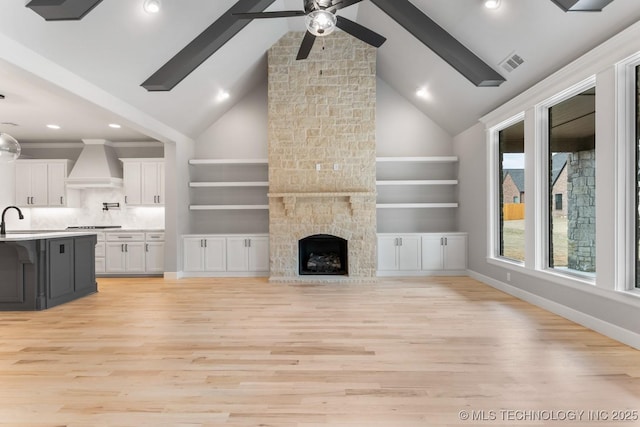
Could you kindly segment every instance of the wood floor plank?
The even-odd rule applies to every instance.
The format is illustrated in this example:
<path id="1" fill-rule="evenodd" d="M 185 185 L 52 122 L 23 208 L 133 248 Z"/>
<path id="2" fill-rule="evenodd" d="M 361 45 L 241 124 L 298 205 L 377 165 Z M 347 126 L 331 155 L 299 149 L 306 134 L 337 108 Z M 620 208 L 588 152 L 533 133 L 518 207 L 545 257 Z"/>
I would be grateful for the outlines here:
<path id="1" fill-rule="evenodd" d="M 99 279 L 99 293 L 43 312 L 0 312 L 0 426 L 280 426 L 284 427 L 339 426 L 514 426 L 567 425 L 567 421 L 509 421 L 503 411 L 549 411 L 640 410 L 640 352 L 466 277 L 379 279 L 377 283 L 304 285 L 270 283 L 265 279 Z M 575 425 L 613 426 L 640 425 L 640 421 L 588 420 Z M 462 410 L 478 415 L 493 413 L 497 419 L 487 422 L 460 419 Z"/>

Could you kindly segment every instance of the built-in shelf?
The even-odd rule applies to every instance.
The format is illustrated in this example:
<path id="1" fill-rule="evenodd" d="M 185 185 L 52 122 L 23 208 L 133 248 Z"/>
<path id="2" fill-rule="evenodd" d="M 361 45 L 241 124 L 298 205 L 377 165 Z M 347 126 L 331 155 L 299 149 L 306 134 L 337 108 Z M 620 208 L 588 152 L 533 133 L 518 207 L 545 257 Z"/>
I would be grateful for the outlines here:
<path id="1" fill-rule="evenodd" d="M 459 180 L 381 180 L 376 182 L 376 186 L 407 186 L 412 185 L 416 186 L 441 185 L 457 185 Z"/>
<path id="2" fill-rule="evenodd" d="M 192 182 L 188 185 L 193 188 L 209 188 L 232 187 L 268 187 L 269 183 L 266 181 L 240 182 L 237 181 L 233 182 Z"/>
<path id="3" fill-rule="evenodd" d="M 192 159 L 188 161 L 190 165 L 211 165 L 234 164 L 267 164 L 269 160 L 265 159 Z"/>
<path id="4" fill-rule="evenodd" d="M 190 210 L 195 211 L 201 211 L 224 210 L 268 210 L 270 206 L 266 205 L 190 205 Z"/>
<path id="5" fill-rule="evenodd" d="M 377 157 L 375 161 L 379 163 L 386 162 L 412 162 L 437 163 L 458 162 L 458 156 L 433 156 L 431 157 Z"/>
<path id="6" fill-rule="evenodd" d="M 405 208 L 409 209 L 416 208 L 424 209 L 433 208 L 457 208 L 459 203 L 383 203 L 376 205 L 377 209 L 400 209 Z"/>

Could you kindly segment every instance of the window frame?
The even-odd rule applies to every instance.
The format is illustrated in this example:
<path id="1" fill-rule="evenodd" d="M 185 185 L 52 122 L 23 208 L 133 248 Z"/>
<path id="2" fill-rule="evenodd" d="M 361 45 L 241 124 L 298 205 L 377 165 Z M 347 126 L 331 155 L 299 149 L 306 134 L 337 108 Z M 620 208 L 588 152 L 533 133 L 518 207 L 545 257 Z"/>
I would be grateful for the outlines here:
<path id="1" fill-rule="evenodd" d="M 616 172 L 616 201 L 615 228 L 616 238 L 614 259 L 615 264 L 614 279 L 616 290 L 640 296 L 640 289 L 636 283 L 636 235 L 637 231 L 636 214 L 638 203 L 636 192 L 636 162 L 640 163 L 640 159 L 636 160 L 637 154 L 635 144 L 637 132 L 636 98 L 637 94 L 636 81 L 636 68 L 640 66 L 640 52 L 637 53 L 616 64 L 616 99 L 617 115 L 615 168 Z"/>
<path id="2" fill-rule="evenodd" d="M 488 210 L 489 226 L 487 230 L 488 235 L 487 242 L 487 259 L 494 260 L 518 266 L 524 266 L 526 260 L 520 261 L 500 255 L 500 214 L 499 210 L 500 200 L 500 188 L 502 181 L 500 174 L 500 166 L 498 157 L 500 153 L 499 138 L 499 132 L 519 122 L 524 122 L 526 127 L 525 116 L 525 112 L 522 111 L 488 129 L 489 148 L 488 152 L 489 178 L 489 197 Z M 525 179 L 526 181 L 527 172 L 525 167 Z"/>
<path id="3" fill-rule="evenodd" d="M 549 267 L 550 249 L 550 217 L 553 206 L 550 206 L 549 165 L 549 139 L 550 135 L 549 120 L 549 109 L 556 105 L 592 88 L 596 88 L 596 76 L 592 75 L 535 105 L 535 120 L 536 125 L 535 142 L 535 170 L 534 177 L 537 187 L 540 191 L 535 191 L 535 226 L 537 231 L 535 237 L 535 270 L 550 273 L 554 275 L 571 279 L 577 279 L 581 282 L 590 284 L 595 286 L 597 277 L 597 271 L 593 274 L 582 274 L 576 271 L 565 271 L 555 268 Z"/>

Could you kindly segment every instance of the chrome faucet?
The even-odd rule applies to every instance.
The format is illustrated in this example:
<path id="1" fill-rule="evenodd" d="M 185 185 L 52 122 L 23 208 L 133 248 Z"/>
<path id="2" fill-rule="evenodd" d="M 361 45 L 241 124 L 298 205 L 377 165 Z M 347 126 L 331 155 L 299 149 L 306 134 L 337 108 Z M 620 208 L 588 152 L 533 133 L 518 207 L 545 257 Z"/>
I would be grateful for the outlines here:
<path id="1" fill-rule="evenodd" d="M 18 211 L 19 219 L 23 221 L 24 217 L 21 211 L 18 207 L 14 206 L 8 206 L 3 210 L 1 218 L 0 227 L 0 236 L 5 236 L 6 234 L 5 218 L 5 214 L 8 210 L 12 208 L 17 210 Z"/>

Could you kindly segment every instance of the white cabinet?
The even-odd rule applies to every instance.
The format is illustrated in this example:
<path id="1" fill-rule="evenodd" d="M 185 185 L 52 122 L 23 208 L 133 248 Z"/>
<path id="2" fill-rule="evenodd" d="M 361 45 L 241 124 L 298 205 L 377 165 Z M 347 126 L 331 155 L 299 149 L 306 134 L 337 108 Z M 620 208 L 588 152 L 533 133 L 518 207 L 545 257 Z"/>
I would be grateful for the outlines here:
<path id="1" fill-rule="evenodd" d="M 268 237 L 252 236 L 244 236 L 240 237 L 227 237 L 227 271 L 232 272 L 247 272 L 251 271 L 256 272 L 262 271 L 265 272 L 269 271 L 269 241 Z"/>
<path id="2" fill-rule="evenodd" d="M 95 249 L 95 268 L 96 274 L 102 274 L 106 272 L 105 255 L 106 255 L 105 234 L 104 232 L 97 232 L 97 241 Z"/>
<path id="3" fill-rule="evenodd" d="M 105 251 L 106 267 L 106 273 L 145 273 L 145 262 L 144 242 L 129 242 L 125 243 L 113 242 L 107 242 Z"/>
<path id="4" fill-rule="evenodd" d="M 183 238 L 184 271 L 193 272 L 220 272 L 226 270 L 226 239 L 223 237 L 197 236 L 192 236 Z"/>
<path id="5" fill-rule="evenodd" d="M 164 233 L 146 233 L 145 238 L 145 271 L 148 273 L 164 273 Z"/>
<path id="6" fill-rule="evenodd" d="M 116 276 L 127 275 L 133 276 L 142 275 L 156 275 L 164 273 L 164 232 L 160 231 L 111 231 L 109 232 L 98 232 L 98 241 L 96 247 L 96 272 L 103 276 L 112 275 Z"/>
<path id="7" fill-rule="evenodd" d="M 421 241 L 419 235 L 404 234 L 400 235 L 378 235 L 378 271 L 415 271 L 420 270 L 421 248 Z"/>
<path id="8" fill-rule="evenodd" d="M 465 270 L 467 261 L 466 256 L 467 249 L 466 234 L 450 233 L 448 234 L 426 234 L 422 236 L 422 269 L 434 271 L 456 271 L 461 272 Z"/>
<path id="9" fill-rule="evenodd" d="M 125 196 L 125 203 L 130 206 L 162 206 L 164 202 L 164 159 L 132 159 L 122 158 L 123 166 L 123 181 Z"/>
<path id="10" fill-rule="evenodd" d="M 41 207 L 70 206 L 65 183 L 72 161 L 59 159 L 49 160 L 20 160 L 16 161 L 15 176 L 15 189 L 16 205 L 27 207 Z"/>
<path id="11" fill-rule="evenodd" d="M 267 235 L 193 235 L 183 237 L 183 269 L 189 276 L 248 276 L 264 274 L 269 271 L 269 239 Z"/>
<path id="12" fill-rule="evenodd" d="M 446 274 L 464 274 L 466 270 L 467 237 L 466 233 L 450 232 L 452 233 L 419 233 L 391 234 L 384 233 L 378 234 L 377 246 L 378 260 L 377 271 L 380 276 L 393 276 L 408 275 L 412 276 Z"/>

